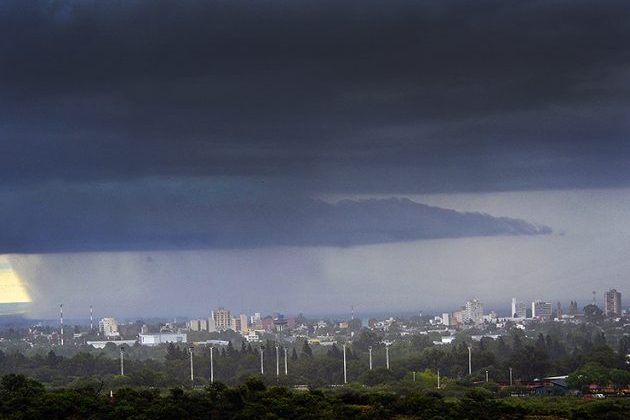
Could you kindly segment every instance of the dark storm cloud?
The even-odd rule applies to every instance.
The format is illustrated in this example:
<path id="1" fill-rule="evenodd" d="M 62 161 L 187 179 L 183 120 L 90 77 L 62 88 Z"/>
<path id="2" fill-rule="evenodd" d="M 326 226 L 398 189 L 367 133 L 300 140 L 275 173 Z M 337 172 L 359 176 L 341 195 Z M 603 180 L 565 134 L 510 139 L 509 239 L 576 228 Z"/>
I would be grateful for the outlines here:
<path id="1" fill-rule="evenodd" d="M 454 191 L 627 185 L 630 180 L 628 134 L 630 47 L 630 4 L 625 1 L 533 1 L 417 2 L 257 1 L 253 2 L 159 1 L 15 1 L 0 3 L 0 175 L 4 185 L 53 179 L 98 181 L 150 176 L 270 176 L 290 181 L 306 191 Z"/>
<path id="2" fill-rule="evenodd" d="M 333 204 L 289 193 L 279 194 L 273 191 L 243 194 L 248 188 L 245 182 L 237 193 L 221 184 L 201 185 L 199 181 L 187 179 L 176 181 L 155 180 L 138 182 L 87 184 L 70 186 L 58 183 L 19 191 L 0 191 L 0 199 L 5 205 L 0 208 L 0 220 L 9 221 L 0 232 L 0 253 L 40 253 L 78 251 L 223 248 L 252 248 L 272 246 L 347 246 L 399 242 L 427 239 L 481 236 L 546 234 L 552 232 L 548 227 L 535 225 L 518 219 L 500 218 L 478 213 L 466 213 L 423 205 L 407 199 L 344 200 Z"/>

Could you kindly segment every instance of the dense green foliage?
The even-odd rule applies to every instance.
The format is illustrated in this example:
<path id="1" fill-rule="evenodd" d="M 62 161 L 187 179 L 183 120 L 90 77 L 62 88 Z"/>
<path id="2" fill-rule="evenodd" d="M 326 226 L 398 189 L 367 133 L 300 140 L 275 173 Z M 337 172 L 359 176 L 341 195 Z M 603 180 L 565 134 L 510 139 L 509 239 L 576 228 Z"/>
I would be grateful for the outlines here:
<path id="1" fill-rule="evenodd" d="M 453 382 L 470 383 L 485 380 L 486 371 L 491 382 L 507 384 L 511 367 L 515 381 L 530 381 L 539 377 L 571 374 L 569 382 L 578 391 L 591 384 L 612 385 L 619 390 L 629 384 L 628 366 L 624 355 L 630 353 L 630 337 L 622 335 L 615 340 L 615 349 L 597 327 L 583 325 L 557 325 L 541 324 L 538 331 L 528 334 L 513 328 L 509 335 L 495 339 L 485 338 L 474 342 L 464 331 L 452 345 L 436 346 L 429 335 L 416 335 L 397 339 L 390 349 L 391 369 L 385 369 L 384 335 L 365 329 L 359 331 L 347 347 L 348 381 L 371 386 L 412 382 L 412 372 L 424 372 L 416 377 L 426 388 L 436 388 L 439 368 L 444 387 Z M 51 386 L 82 386 L 103 381 L 111 388 L 147 386 L 165 388 L 190 384 L 190 357 L 186 346 L 165 345 L 152 348 L 137 345 L 125 348 L 125 376 L 120 376 L 119 348 L 110 343 L 102 351 L 89 346 L 22 347 L 18 344 L 9 344 L 0 353 L 0 374 L 23 374 Z M 343 353 L 340 345 L 328 346 L 311 346 L 299 339 L 287 349 L 288 375 L 284 376 L 284 350 L 279 348 L 280 377 L 276 377 L 276 342 L 267 340 L 264 344 L 265 373 L 262 378 L 265 384 L 323 386 L 343 383 Z M 260 373 L 260 348 L 236 339 L 228 345 L 214 350 L 214 379 L 230 385 L 241 385 L 247 378 Z M 210 377 L 210 348 L 199 345 L 194 351 L 195 385 L 207 385 Z M 472 376 L 468 375 L 468 345 L 472 346 Z M 368 370 L 368 350 L 372 348 L 374 370 Z"/>
<path id="2" fill-rule="evenodd" d="M 19 375 L 6 375 L 0 382 L 0 417 L 10 419 L 65 419 L 69 418 L 94 419 L 144 419 L 205 418 L 228 419 L 288 418 L 321 419 L 337 418 L 360 419 L 414 418 L 423 419 L 471 418 L 480 419 L 516 419 L 531 416 L 552 416 L 564 418 L 597 419 L 625 419 L 630 413 L 630 399 L 609 399 L 601 401 L 583 401 L 574 397 L 552 398 L 490 398 L 488 391 L 473 388 L 460 397 L 447 397 L 436 392 L 411 390 L 394 392 L 388 388 L 368 389 L 353 387 L 304 391 L 293 391 L 283 387 L 266 387 L 259 379 L 251 378 L 239 387 L 230 387 L 217 383 L 198 390 L 184 390 L 176 387 L 169 390 L 123 388 L 111 394 L 106 390 L 89 386 L 81 388 L 47 390 L 39 383 Z"/>

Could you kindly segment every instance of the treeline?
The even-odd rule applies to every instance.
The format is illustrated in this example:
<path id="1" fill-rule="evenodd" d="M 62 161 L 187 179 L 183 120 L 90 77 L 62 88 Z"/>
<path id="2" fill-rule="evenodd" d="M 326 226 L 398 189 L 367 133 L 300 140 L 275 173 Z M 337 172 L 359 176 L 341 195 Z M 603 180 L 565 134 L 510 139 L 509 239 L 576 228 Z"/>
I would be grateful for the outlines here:
<path id="1" fill-rule="evenodd" d="M 630 338 L 621 339 L 618 351 L 614 351 L 600 334 L 575 341 L 578 345 L 568 348 L 566 344 L 555 337 L 541 334 L 534 340 L 515 330 L 510 336 L 496 339 L 484 338 L 479 342 L 462 339 L 448 346 L 435 346 L 429 337 L 421 335 L 398 341 L 389 348 L 390 369 L 386 369 L 385 350 L 381 336 L 369 330 L 362 330 L 348 347 L 346 352 L 348 381 L 370 386 L 414 382 L 427 388 L 436 388 L 439 369 L 443 388 L 455 383 L 464 385 L 484 381 L 487 373 L 489 382 L 508 384 L 510 368 L 516 383 L 546 376 L 572 374 L 570 384 L 579 390 L 589 384 L 612 385 L 619 389 L 629 384 L 629 373 L 625 355 L 629 350 Z M 78 387 L 104 380 L 114 389 L 127 386 L 168 388 L 173 386 L 192 385 L 190 378 L 190 356 L 187 345 L 170 345 L 152 349 L 137 345 L 124 348 L 125 368 L 124 376 L 120 376 L 119 348 L 110 343 L 103 351 L 86 350 L 67 357 L 59 356 L 52 350 L 45 354 L 35 354 L 28 357 L 19 352 L 0 352 L 0 374 L 23 374 L 49 385 Z M 264 374 L 260 376 L 260 346 L 243 342 L 213 349 L 214 379 L 230 385 L 239 385 L 255 374 L 268 384 L 322 386 L 343 383 L 343 352 L 341 346 L 311 346 L 305 341 L 296 342 L 286 350 L 288 374 L 285 375 L 285 352 L 282 346 L 268 340 L 263 345 Z M 194 385 L 208 385 L 210 377 L 210 347 L 201 346 L 194 349 L 193 359 L 194 373 Z M 473 375 L 468 375 L 468 350 L 471 346 Z M 368 354 L 371 347 L 373 358 L 373 370 L 369 370 Z M 153 351 L 156 358 L 149 357 Z"/>
<path id="2" fill-rule="evenodd" d="M 232 387 L 216 383 L 197 390 L 185 390 L 176 387 L 164 392 L 153 388 L 138 390 L 124 388 L 111 393 L 102 387 L 89 386 L 76 389 L 47 389 L 40 383 L 20 375 L 6 375 L 0 381 L 0 418 L 13 419 L 65 419 L 70 418 L 93 419 L 172 419 L 176 418 L 197 419 L 245 419 L 274 418 L 325 419 L 335 418 L 358 419 L 387 419 L 391 418 L 436 419 L 459 418 L 494 419 L 542 418 L 625 419 L 630 412 L 630 399 L 612 399 L 600 401 L 583 401 L 574 397 L 548 398 L 511 398 L 495 399 L 481 389 L 471 389 L 461 396 L 447 398 L 435 391 L 412 390 L 395 392 L 387 389 L 366 389 L 346 387 L 340 389 L 295 391 L 285 387 L 267 386 L 258 378 L 250 378 L 243 385 Z"/>

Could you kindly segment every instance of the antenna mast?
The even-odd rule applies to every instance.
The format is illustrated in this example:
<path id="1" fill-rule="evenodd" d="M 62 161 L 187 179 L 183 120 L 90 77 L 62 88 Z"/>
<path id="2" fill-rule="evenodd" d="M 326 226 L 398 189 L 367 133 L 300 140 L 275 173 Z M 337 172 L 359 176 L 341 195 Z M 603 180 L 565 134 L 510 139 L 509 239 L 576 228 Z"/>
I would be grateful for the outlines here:
<path id="1" fill-rule="evenodd" d="M 64 332 L 63 313 L 63 304 L 60 304 L 60 343 L 62 347 L 64 344 Z"/>

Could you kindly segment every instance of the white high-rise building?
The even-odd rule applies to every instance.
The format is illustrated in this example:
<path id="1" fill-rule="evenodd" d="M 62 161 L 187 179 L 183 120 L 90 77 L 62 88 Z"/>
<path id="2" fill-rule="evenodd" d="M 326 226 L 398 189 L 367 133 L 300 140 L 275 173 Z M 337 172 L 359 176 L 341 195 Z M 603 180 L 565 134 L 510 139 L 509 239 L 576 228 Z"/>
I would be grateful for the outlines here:
<path id="1" fill-rule="evenodd" d="M 111 318 L 104 318 L 99 321 L 99 332 L 105 337 L 115 337 L 119 336 L 118 325 L 116 319 L 109 317 Z"/>
<path id="2" fill-rule="evenodd" d="M 207 328 L 208 332 L 216 332 L 217 330 L 215 322 L 211 315 L 208 319 L 207 324 Z"/>
<path id="3" fill-rule="evenodd" d="M 526 318 L 527 316 L 527 308 L 525 303 L 523 302 L 517 301 L 516 298 L 512 298 L 512 310 L 510 316 L 516 318 Z"/>
<path id="4" fill-rule="evenodd" d="M 446 326 L 450 326 L 451 324 L 450 313 L 443 313 L 442 316 L 442 324 Z"/>
<path id="5" fill-rule="evenodd" d="M 473 299 L 466 302 L 464 313 L 464 322 L 471 322 L 475 324 L 483 323 L 483 304 L 479 301 L 477 299 Z"/>

